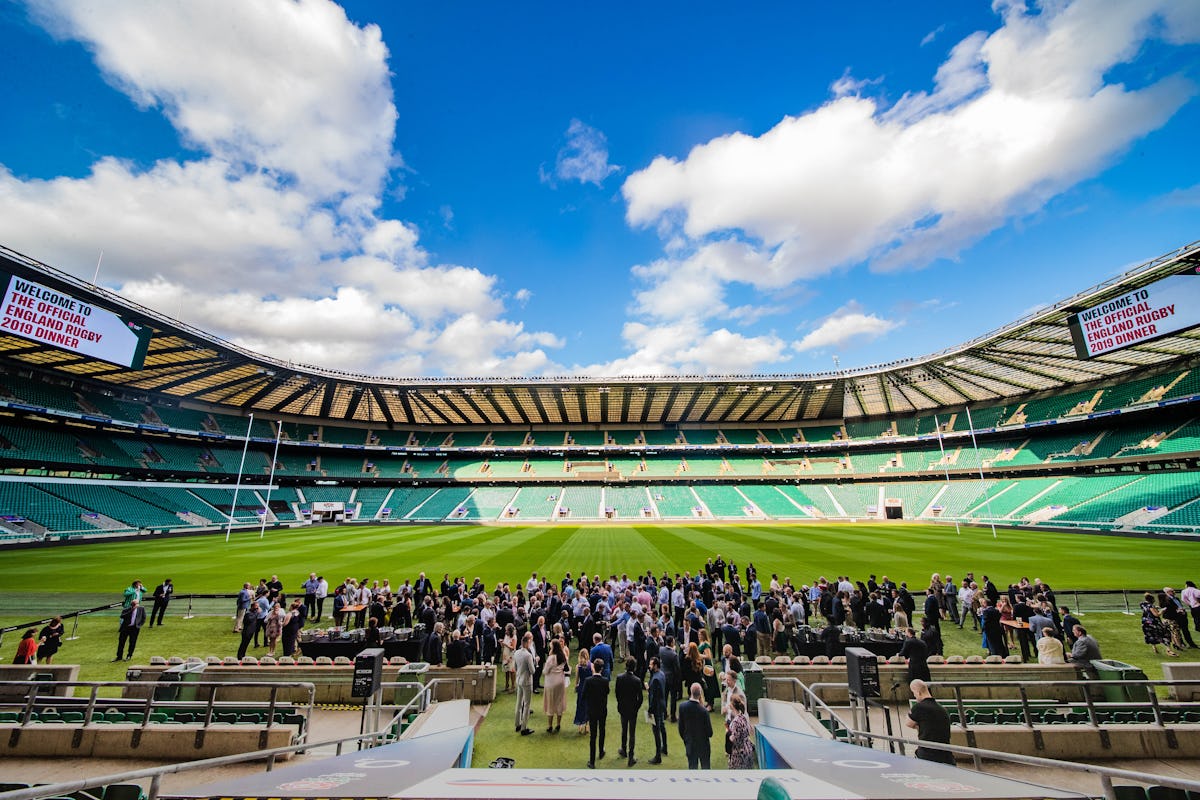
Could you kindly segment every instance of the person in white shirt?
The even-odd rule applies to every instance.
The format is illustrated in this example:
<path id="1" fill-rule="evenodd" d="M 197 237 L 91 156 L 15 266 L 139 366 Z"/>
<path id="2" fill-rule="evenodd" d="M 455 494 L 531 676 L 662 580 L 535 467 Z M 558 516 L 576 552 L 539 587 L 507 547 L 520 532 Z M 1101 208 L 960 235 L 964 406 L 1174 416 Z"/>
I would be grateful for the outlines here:
<path id="1" fill-rule="evenodd" d="M 1066 663 L 1064 647 L 1061 641 L 1055 636 L 1052 628 L 1042 628 L 1041 637 L 1037 640 L 1038 663 L 1044 665 L 1061 665 Z"/>
<path id="2" fill-rule="evenodd" d="M 1183 604 L 1188 610 L 1192 616 L 1194 629 L 1200 632 L 1200 589 L 1198 589 L 1195 582 L 1191 580 L 1187 580 L 1180 596 Z"/>
<path id="3" fill-rule="evenodd" d="M 978 619 L 973 610 L 973 606 L 975 595 L 977 591 L 976 585 L 972 583 L 970 585 L 965 579 L 962 585 L 958 592 L 958 601 L 960 605 L 960 614 L 959 625 L 960 629 L 964 627 L 965 622 L 968 618 L 972 621 L 974 631 L 979 629 Z"/>
<path id="4" fill-rule="evenodd" d="M 318 576 L 316 592 L 316 613 L 314 622 L 321 619 L 323 612 L 323 606 L 325 599 L 328 595 L 329 591 L 329 584 L 323 576 Z"/>
<path id="5" fill-rule="evenodd" d="M 796 625 L 804 625 L 806 622 L 806 612 L 805 607 L 798 594 L 793 594 L 792 598 L 792 602 L 789 608 L 793 620 Z"/>

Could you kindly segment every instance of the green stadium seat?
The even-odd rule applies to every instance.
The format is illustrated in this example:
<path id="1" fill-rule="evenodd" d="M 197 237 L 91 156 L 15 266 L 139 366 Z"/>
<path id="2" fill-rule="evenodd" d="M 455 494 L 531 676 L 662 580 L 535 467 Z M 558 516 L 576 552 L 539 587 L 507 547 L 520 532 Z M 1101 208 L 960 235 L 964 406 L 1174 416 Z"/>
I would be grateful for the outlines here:
<path id="1" fill-rule="evenodd" d="M 146 800 L 146 795 L 139 784 L 109 784 L 103 788 L 103 800 Z"/>

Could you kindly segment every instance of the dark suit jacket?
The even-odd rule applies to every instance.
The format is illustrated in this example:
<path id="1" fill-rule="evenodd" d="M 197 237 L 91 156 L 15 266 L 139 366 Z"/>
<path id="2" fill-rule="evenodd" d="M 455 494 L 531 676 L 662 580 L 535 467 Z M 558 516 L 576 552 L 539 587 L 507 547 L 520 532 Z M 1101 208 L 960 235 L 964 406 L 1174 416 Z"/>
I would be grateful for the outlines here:
<path id="1" fill-rule="evenodd" d="M 643 686 L 636 673 L 632 673 L 627 671 L 616 678 L 615 692 L 618 712 L 622 717 L 634 716 L 642 706 L 644 697 Z"/>
<path id="2" fill-rule="evenodd" d="M 665 673 L 660 669 L 652 674 L 649 684 L 648 697 L 648 709 L 650 714 L 660 717 L 666 716 L 667 707 L 666 702 L 667 692 L 667 679 Z"/>
<path id="3" fill-rule="evenodd" d="M 678 688 L 681 680 L 679 659 L 677 654 L 674 649 L 669 649 L 664 647 L 659 649 L 658 656 L 660 663 L 660 671 L 664 673 L 666 684 L 668 688 L 673 687 Z"/>
<path id="4" fill-rule="evenodd" d="M 704 753 L 710 749 L 710 740 L 713 734 L 711 721 L 709 713 L 701 704 L 689 699 L 678 706 L 678 731 L 687 751 L 691 753 L 695 752 Z"/>
<path id="5" fill-rule="evenodd" d="M 548 628 L 545 629 L 535 626 L 530 629 L 533 635 L 533 641 L 535 652 L 544 659 L 548 649 L 548 640 L 550 633 Z"/>
<path id="6" fill-rule="evenodd" d="M 425 661 L 432 665 L 438 665 L 442 664 L 443 649 L 441 638 L 436 634 L 431 631 L 427 635 L 422 648 L 422 654 Z"/>
<path id="7" fill-rule="evenodd" d="M 588 714 L 588 718 L 593 720 L 607 718 L 607 703 L 610 690 L 610 681 L 601 674 L 594 674 L 586 680 L 584 688 L 584 698 Z"/>
<path id="8" fill-rule="evenodd" d="M 731 646 L 733 651 L 733 655 L 740 657 L 741 653 L 741 637 L 737 628 L 729 623 L 721 627 L 723 643 Z"/>
<path id="9" fill-rule="evenodd" d="M 121 627 L 128 629 L 139 629 L 144 625 L 146 618 L 146 611 L 141 605 L 136 606 L 132 606 L 122 611 L 120 619 Z"/>

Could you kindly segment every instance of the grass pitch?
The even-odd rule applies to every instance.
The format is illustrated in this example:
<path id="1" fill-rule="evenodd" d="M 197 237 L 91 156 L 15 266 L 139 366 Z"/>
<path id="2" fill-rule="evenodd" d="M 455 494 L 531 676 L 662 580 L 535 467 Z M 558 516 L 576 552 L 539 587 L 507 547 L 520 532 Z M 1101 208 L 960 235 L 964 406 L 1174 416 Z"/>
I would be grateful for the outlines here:
<path id="1" fill-rule="evenodd" d="M 445 573 L 494 584 L 498 581 L 523 582 L 533 570 L 559 579 L 567 570 L 577 577 L 584 568 L 591 574 L 696 571 L 718 553 L 743 569 L 753 562 L 765 584 L 772 572 L 799 584 L 844 573 L 863 580 L 868 574 L 885 575 L 923 590 L 931 573 L 990 575 L 999 586 L 1022 577 L 1041 578 L 1057 589 L 1103 589 L 1159 587 L 1191 577 L 1198 544 L 1187 541 L 1060 533 L 999 528 L 994 539 L 990 529 L 916 524 L 708 524 L 483 526 L 348 526 L 268 530 L 261 540 L 257 531 L 235 531 L 227 544 L 223 534 L 169 538 L 150 538 L 45 549 L 5 551 L 0 557 L 0 591 L 8 595 L 101 593 L 115 596 L 136 577 L 150 587 L 171 576 L 179 593 L 234 593 L 243 582 L 278 574 L 290 593 L 314 570 L 334 584 L 347 576 L 389 579 L 394 587 L 424 571 L 436 581 Z M 10 600 L 3 613 L 14 611 Z"/>
<path id="2" fill-rule="evenodd" d="M 798 583 L 810 583 L 819 576 L 884 574 L 923 590 L 932 571 L 961 577 L 967 570 L 989 575 L 1001 586 L 1024 576 L 1042 578 L 1062 594 L 1065 589 L 1159 588 L 1194 577 L 1197 542 L 999 529 L 994 539 L 990 529 L 915 524 L 712 524 L 481 526 L 342 526 L 268 531 L 261 540 L 257 531 L 235 532 L 227 545 L 223 535 L 142 539 L 33 550 L 13 550 L 0 553 L 0 627 L 116 600 L 135 576 L 151 587 L 170 576 L 180 593 L 233 593 L 243 582 L 278 574 L 289 592 L 296 592 L 310 571 L 318 571 L 334 583 L 348 576 L 388 579 L 396 586 L 424 571 L 438 581 L 443 574 L 522 584 L 533 570 L 557 579 L 565 572 L 595 574 L 696 571 L 718 553 L 743 569 L 752 561 L 766 579 L 773 571 Z M 185 600 L 171 605 L 167 626 L 144 631 L 137 655 L 222 656 L 234 654 L 239 639 L 228 631 L 233 601 L 208 601 L 195 619 L 184 620 Z M 125 664 L 109 664 L 117 640 L 113 615 L 91 615 L 79 620 L 79 640 L 66 643 L 58 661 L 84 664 L 83 679 L 110 680 L 123 678 Z M 1084 618 L 1108 657 L 1132 662 L 1159 678 L 1164 657 L 1152 655 L 1142 642 L 1138 617 L 1116 613 L 1092 614 Z M 966 655 L 981 653 L 978 634 L 947 628 L 946 652 Z M 0 659 L 10 660 L 20 634 L 9 633 L 0 646 Z"/>

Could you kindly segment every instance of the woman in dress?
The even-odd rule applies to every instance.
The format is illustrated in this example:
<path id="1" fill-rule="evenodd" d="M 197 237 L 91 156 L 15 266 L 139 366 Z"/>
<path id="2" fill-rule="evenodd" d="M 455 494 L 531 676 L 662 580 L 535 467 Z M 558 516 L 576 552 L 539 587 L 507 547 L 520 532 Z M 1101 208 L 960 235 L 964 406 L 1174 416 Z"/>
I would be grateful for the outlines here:
<path id="1" fill-rule="evenodd" d="M 268 613 L 265 623 L 264 633 L 269 655 L 273 657 L 276 655 L 276 647 L 282 633 L 286 614 L 277 600 Z"/>
<path id="2" fill-rule="evenodd" d="M 773 616 L 772 626 L 773 630 L 773 650 L 778 655 L 787 655 L 789 639 L 781 612 L 780 613 L 777 609 Z"/>
<path id="3" fill-rule="evenodd" d="M 588 723 L 587 708 L 583 691 L 586 680 L 594 673 L 589 658 L 589 649 L 581 648 L 578 653 L 576 668 L 576 683 L 575 687 L 576 701 L 576 707 L 574 719 L 574 723 L 577 727 L 577 732 L 582 735 L 588 733 Z"/>
<path id="4" fill-rule="evenodd" d="M 902 631 L 908 627 L 908 617 L 903 605 L 898 599 L 893 605 L 891 623 L 893 629 Z"/>
<path id="5" fill-rule="evenodd" d="M 1174 619 L 1168 599 L 1164 593 L 1158 594 L 1158 606 L 1154 604 L 1155 597 L 1147 592 L 1142 603 L 1143 621 L 1143 631 L 1147 644 L 1150 644 L 1157 654 L 1157 646 L 1150 641 L 1150 637 L 1147 633 L 1147 616 L 1157 621 L 1157 632 L 1158 642 L 1164 645 L 1167 656 L 1178 656 L 1177 648 L 1184 648 L 1184 644 L 1178 622 Z"/>
<path id="6" fill-rule="evenodd" d="M 39 635 L 41 642 L 38 648 L 37 655 L 38 661 L 43 664 L 51 664 L 54 656 L 60 648 L 65 629 L 61 617 L 56 617 L 43 628 Z"/>
<path id="7" fill-rule="evenodd" d="M 1154 604 L 1154 595 L 1147 592 L 1141 602 L 1141 636 L 1154 652 L 1154 655 L 1158 655 L 1158 645 L 1162 644 L 1166 650 L 1166 655 L 1172 656 L 1177 655 L 1175 651 L 1171 649 L 1171 635 L 1166 628 L 1162 610 Z"/>
<path id="8" fill-rule="evenodd" d="M 704 684 L 704 673 L 705 665 L 695 641 L 687 644 L 686 652 L 681 664 L 681 675 L 684 691 L 688 692 L 693 683 Z"/>
<path id="9" fill-rule="evenodd" d="M 505 628 L 504 636 L 501 642 L 501 662 L 505 678 L 504 692 L 509 693 L 515 691 L 515 663 L 513 658 L 517 645 L 516 629 L 514 623 L 508 623 Z"/>
<path id="10" fill-rule="evenodd" d="M 731 710 L 726 723 L 726 749 L 729 769 L 754 769 L 757 765 L 750 723 L 746 711 L 745 700 L 735 693 L 731 698 Z"/>
<path id="11" fill-rule="evenodd" d="M 547 733 L 556 733 L 560 730 L 562 717 L 566 709 L 566 690 L 567 676 L 570 669 L 569 656 L 561 638 L 553 638 L 543 671 L 543 709 L 548 719 Z"/>
<path id="12" fill-rule="evenodd" d="M 698 651 L 703 663 L 701 683 L 703 687 L 707 706 L 711 708 L 720 694 L 720 687 L 715 672 L 712 648 L 706 630 L 702 626 L 698 632 Z"/>
<path id="13" fill-rule="evenodd" d="M 36 663 L 36 657 L 38 646 L 38 641 L 35 637 L 35 629 L 30 628 L 24 633 L 19 643 L 12 663 L 19 665 L 31 665 Z"/>
<path id="14" fill-rule="evenodd" d="M 1014 646 L 1014 629 L 1008 625 L 1004 625 L 1005 622 L 1013 622 L 1015 618 L 1013 606 L 1006 595 L 1002 595 L 998 600 L 997 606 L 1006 640 L 1006 644 L 1010 647 Z"/>

